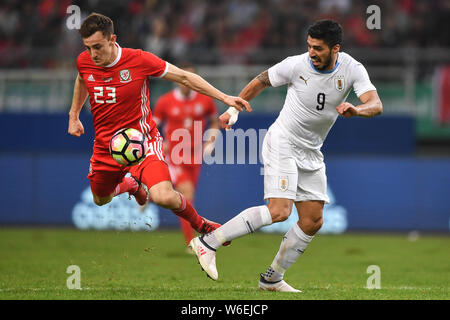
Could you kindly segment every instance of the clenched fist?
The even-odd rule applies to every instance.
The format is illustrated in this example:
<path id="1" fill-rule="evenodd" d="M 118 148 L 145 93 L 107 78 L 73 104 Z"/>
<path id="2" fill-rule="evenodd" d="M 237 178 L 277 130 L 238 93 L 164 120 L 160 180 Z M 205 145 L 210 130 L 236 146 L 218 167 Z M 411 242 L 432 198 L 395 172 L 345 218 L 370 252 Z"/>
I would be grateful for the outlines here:
<path id="1" fill-rule="evenodd" d="M 80 120 L 78 119 L 69 119 L 69 123 L 68 132 L 69 134 L 74 136 L 79 137 L 83 134 L 84 134 L 84 128 Z"/>
<path id="2" fill-rule="evenodd" d="M 346 102 L 340 104 L 336 109 L 338 113 L 346 118 L 349 118 L 354 116 L 358 116 L 358 110 L 355 106 L 350 103 Z"/>

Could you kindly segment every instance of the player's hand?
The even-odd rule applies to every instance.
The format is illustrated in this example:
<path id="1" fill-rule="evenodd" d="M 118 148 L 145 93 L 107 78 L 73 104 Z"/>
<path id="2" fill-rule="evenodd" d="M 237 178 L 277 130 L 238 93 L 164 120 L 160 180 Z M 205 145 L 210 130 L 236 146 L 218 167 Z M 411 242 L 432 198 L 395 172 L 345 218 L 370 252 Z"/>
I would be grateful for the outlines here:
<path id="1" fill-rule="evenodd" d="M 229 113 L 225 112 L 219 117 L 219 122 L 222 129 L 226 129 L 227 130 L 231 129 L 231 125 L 228 124 L 231 117 L 231 115 Z"/>
<path id="2" fill-rule="evenodd" d="M 249 103 L 245 100 L 240 97 L 230 96 L 225 96 L 224 100 L 223 102 L 227 105 L 235 108 L 239 111 L 243 111 L 244 109 L 248 112 L 252 112 L 252 109 Z"/>
<path id="3" fill-rule="evenodd" d="M 219 117 L 219 121 L 221 128 L 225 129 L 226 130 L 230 130 L 233 125 L 237 122 L 239 112 L 235 109 L 232 107 L 231 107 L 226 111 Z"/>
<path id="4" fill-rule="evenodd" d="M 84 129 L 83 125 L 79 119 L 69 119 L 69 123 L 68 132 L 69 134 L 74 136 L 79 137 L 83 134 L 84 134 Z"/>
<path id="5" fill-rule="evenodd" d="M 338 113 L 346 118 L 355 117 L 353 116 L 358 116 L 358 110 L 355 106 L 350 103 L 346 102 L 345 102 L 336 107 L 336 109 Z"/>

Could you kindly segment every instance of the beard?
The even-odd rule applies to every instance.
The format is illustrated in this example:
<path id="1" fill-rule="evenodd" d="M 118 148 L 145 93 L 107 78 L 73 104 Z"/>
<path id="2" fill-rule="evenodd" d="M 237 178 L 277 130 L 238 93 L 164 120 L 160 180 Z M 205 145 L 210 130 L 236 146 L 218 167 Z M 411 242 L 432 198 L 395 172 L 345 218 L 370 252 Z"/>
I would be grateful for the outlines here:
<path id="1" fill-rule="evenodd" d="M 322 67 L 318 67 L 317 69 L 322 71 L 325 70 L 331 65 L 332 61 L 332 55 L 330 51 L 330 55 L 328 57 L 325 61 Z"/>

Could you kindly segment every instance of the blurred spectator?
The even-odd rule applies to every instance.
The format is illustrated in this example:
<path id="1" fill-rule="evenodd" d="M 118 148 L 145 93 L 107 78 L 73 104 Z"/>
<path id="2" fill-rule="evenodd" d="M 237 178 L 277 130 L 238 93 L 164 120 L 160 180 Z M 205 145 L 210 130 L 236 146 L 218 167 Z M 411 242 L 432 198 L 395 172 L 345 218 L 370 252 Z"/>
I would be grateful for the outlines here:
<path id="1" fill-rule="evenodd" d="M 18 10 L 15 10 L 15 9 L 12 4 L 7 3 L 1 6 L 0 9 L 0 31 L 6 36 L 10 38 L 13 37 L 19 25 L 19 18 L 20 14 Z"/>
<path id="2" fill-rule="evenodd" d="M 158 17 L 153 21 L 151 30 L 148 35 L 145 39 L 143 50 L 149 51 L 162 58 L 167 59 L 168 52 L 169 48 L 169 41 L 167 29 L 167 25 L 165 19 L 162 17 Z"/>
<path id="3" fill-rule="evenodd" d="M 376 30 L 369 30 L 366 26 L 366 17 L 368 16 L 361 14 L 365 12 L 365 6 L 361 5 L 361 3 L 355 2 L 352 8 L 342 23 L 346 36 L 345 41 L 346 45 L 354 45 L 360 47 L 370 46 L 374 46 L 376 40 L 375 35 L 379 32 Z"/>
<path id="4" fill-rule="evenodd" d="M 434 30 L 437 32 L 433 35 L 438 41 L 437 45 L 443 46 L 450 47 L 450 0 L 441 0 L 439 8 L 435 22 L 438 27 Z"/>
<path id="5" fill-rule="evenodd" d="M 344 15 L 348 13 L 350 11 L 352 4 L 351 0 L 322 0 L 320 1 L 319 2 L 319 11 L 322 12 L 339 12 L 339 14 Z"/>
<path id="6" fill-rule="evenodd" d="M 168 60 L 190 59 L 195 63 L 250 63 L 258 50 L 266 48 L 305 50 L 305 35 L 307 27 L 317 19 L 332 18 L 340 22 L 344 28 L 344 47 L 445 46 L 450 46 L 450 0 L 417 1 L 409 0 L 361 0 L 306 0 L 302 1 L 290 0 L 193 0 L 189 1 L 175 0 L 83 0 L 76 1 L 40 0 L 31 1 L 5 0 L 0 3 L 0 68 L 42 67 L 49 68 L 65 65 L 73 68 L 76 57 L 83 48 L 75 30 L 68 30 L 65 23 L 67 7 L 72 4 L 78 5 L 85 16 L 94 11 L 104 13 L 113 19 L 119 43 L 123 46 L 148 50 Z M 367 30 L 366 25 L 366 7 L 376 3 L 381 9 L 381 30 Z"/>
<path id="7" fill-rule="evenodd" d="M 243 28 L 247 26 L 252 21 L 259 9 L 257 2 L 253 0 L 232 0 L 228 3 L 226 15 L 230 17 L 229 22 L 231 28 Z"/>

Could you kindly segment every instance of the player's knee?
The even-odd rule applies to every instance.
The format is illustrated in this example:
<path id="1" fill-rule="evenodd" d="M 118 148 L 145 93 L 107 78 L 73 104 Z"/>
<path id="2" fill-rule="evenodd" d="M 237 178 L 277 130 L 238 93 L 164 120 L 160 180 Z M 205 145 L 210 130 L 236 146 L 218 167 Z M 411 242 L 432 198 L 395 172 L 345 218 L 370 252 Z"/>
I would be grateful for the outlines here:
<path id="1" fill-rule="evenodd" d="M 301 225 L 301 229 L 307 234 L 311 236 L 316 234 L 319 231 L 323 224 L 323 220 L 322 216 L 317 218 L 311 218 L 301 219 L 300 221 Z"/>
<path id="2" fill-rule="evenodd" d="M 313 229 L 314 233 L 317 233 L 319 231 L 323 224 L 323 219 L 321 216 L 321 218 L 313 222 Z"/>
<path id="3" fill-rule="evenodd" d="M 269 210 L 272 217 L 272 222 L 281 222 L 286 220 L 289 218 L 292 208 L 291 206 L 287 205 L 278 205 L 276 206 L 269 206 Z"/>

